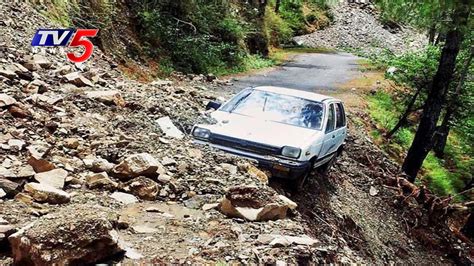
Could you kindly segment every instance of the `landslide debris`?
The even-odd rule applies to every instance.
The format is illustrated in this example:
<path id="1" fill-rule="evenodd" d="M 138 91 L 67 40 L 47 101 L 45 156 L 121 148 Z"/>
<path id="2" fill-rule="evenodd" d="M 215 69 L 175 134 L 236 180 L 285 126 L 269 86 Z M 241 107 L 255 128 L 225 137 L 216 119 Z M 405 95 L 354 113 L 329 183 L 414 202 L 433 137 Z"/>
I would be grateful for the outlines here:
<path id="1" fill-rule="evenodd" d="M 424 47 L 428 41 L 427 37 L 423 34 L 409 27 L 401 25 L 394 26 L 385 24 L 379 19 L 379 15 L 374 5 L 363 2 L 359 3 L 355 2 L 342 1 L 331 8 L 334 16 L 333 24 L 321 30 L 318 30 L 310 34 L 295 37 L 294 40 L 297 44 L 312 47 L 317 47 L 352 49 L 362 51 L 367 54 L 375 54 L 387 49 L 394 53 L 401 53 L 410 50 L 418 50 Z"/>

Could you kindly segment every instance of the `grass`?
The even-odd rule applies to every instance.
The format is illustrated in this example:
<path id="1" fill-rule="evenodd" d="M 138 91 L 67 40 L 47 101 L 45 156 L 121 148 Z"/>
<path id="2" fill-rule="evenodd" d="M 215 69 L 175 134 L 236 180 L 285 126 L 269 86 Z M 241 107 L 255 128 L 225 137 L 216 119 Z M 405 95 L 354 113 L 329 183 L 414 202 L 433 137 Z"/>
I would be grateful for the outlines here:
<path id="1" fill-rule="evenodd" d="M 429 153 L 423 164 L 421 174 L 421 183 L 424 183 L 432 191 L 439 196 L 454 195 L 460 192 L 464 186 L 463 178 L 468 179 L 473 166 L 472 158 L 468 157 L 466 159 L 463 145 L 456 145 L 463 142 L 454 132 L 449 136 L 445 154 L 449 161 L 442 160 Z M 405 128 L 399 129 L 390 141 L 386 140 L 382 135 L 392 129 L 398 120 L 399 114 L 404 110 L 397 110 L 396 105 L 391 96 L 387 92 L 379 91 L 373 95 L 368 96 L 368 112 L 377 125 L 377 130 L 372 131 L 371 134 L 375 141 L 381 145 L 383 149 L 393 156 L 397 161 L 402 162 L 404 157 L 412 142 L 415 133 L 413 128 Z M 461 198 L 456 199 L 461 200 Z"/>

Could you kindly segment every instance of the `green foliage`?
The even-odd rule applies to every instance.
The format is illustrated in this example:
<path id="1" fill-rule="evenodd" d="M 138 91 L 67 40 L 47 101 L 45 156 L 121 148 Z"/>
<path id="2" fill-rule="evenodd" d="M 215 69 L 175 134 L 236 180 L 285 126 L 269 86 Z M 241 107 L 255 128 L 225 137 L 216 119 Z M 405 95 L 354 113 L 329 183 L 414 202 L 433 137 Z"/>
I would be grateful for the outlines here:
<path id="1" fill-rule="evenodd" d="M 431 191 L 439 195 L 451 195 L 461 192 L 466 182 L 472 178 L 472 174 L 474 167 L 474 163 L 471 156 L 467 156 L 466 152 L 471 147 L 457 132 L 451 132 L 445 152 L 446 154 L 446 161 L 440 160 L 430 153 L 423 164 L 423 175 L 422 182 L 427 184 Z M 403 110 L 403 106 L 397 106 L 393 96 L 383 91 L 380 91 L 368 97 L 368 110 L 371 117 L 382 131 L 375 130 L 371 133 L 372 137 L 379 140 L 383 140 L 382 133 L 392 129 L 395 124 L 398 120 L 400 114 Z M 391 154 L 395 154 L 400 155 L 408 150 L 414 137 L 414 127 L 400 129 L 392 138 L 391 142 L 382 144 L 382 148 L 386 149 Z"/>
<path id="2" fill-rule="evenodd" d="M 276 14 L 273 8 L 269 7 L 268 6 L 264 18 L 264 32 L 271 45 L 277 47 L 282 43 L 286 43 L 290 41 L 291 37 L 293 36 L 293 32 L 288 23 L 283 20 L 280 16 Z"/>

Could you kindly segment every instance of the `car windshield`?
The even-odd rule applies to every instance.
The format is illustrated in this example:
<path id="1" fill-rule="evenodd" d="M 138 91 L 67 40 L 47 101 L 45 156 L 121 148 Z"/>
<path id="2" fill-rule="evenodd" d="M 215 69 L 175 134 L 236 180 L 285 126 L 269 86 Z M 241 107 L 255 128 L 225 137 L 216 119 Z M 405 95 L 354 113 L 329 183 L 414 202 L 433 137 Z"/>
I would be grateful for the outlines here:
<path id="1" fill-rule="evenodd" d="M 285 124 L 307 128 L 320 130 L 323 117 L 323 107 L 322 103 L 292 96 L 251 89 L 247 89 L 237 95 L 219 110 L 239 114 Z"/>

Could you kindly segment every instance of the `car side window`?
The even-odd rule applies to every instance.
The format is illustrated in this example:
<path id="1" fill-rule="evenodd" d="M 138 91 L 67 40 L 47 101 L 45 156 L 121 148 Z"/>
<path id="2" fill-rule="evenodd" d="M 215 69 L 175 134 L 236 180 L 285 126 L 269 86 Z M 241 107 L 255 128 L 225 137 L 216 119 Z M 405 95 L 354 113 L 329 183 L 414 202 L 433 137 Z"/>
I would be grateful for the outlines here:
<path id="1" fill-rule="evenodd" d="M 337 103 L 336 105 L 335 103 L 336 119 L 336 128 L 340 128 L 346 125 L 344 110 L 342 104 L 343 103 Z"/>
<path id="2" fill-rule="evenodd" d="M 334 104 L 330 104 L 329 108 L 328 117 L 326 128 L 326 133 L 330 132 L 334 130 L 335 123 Z"/>

